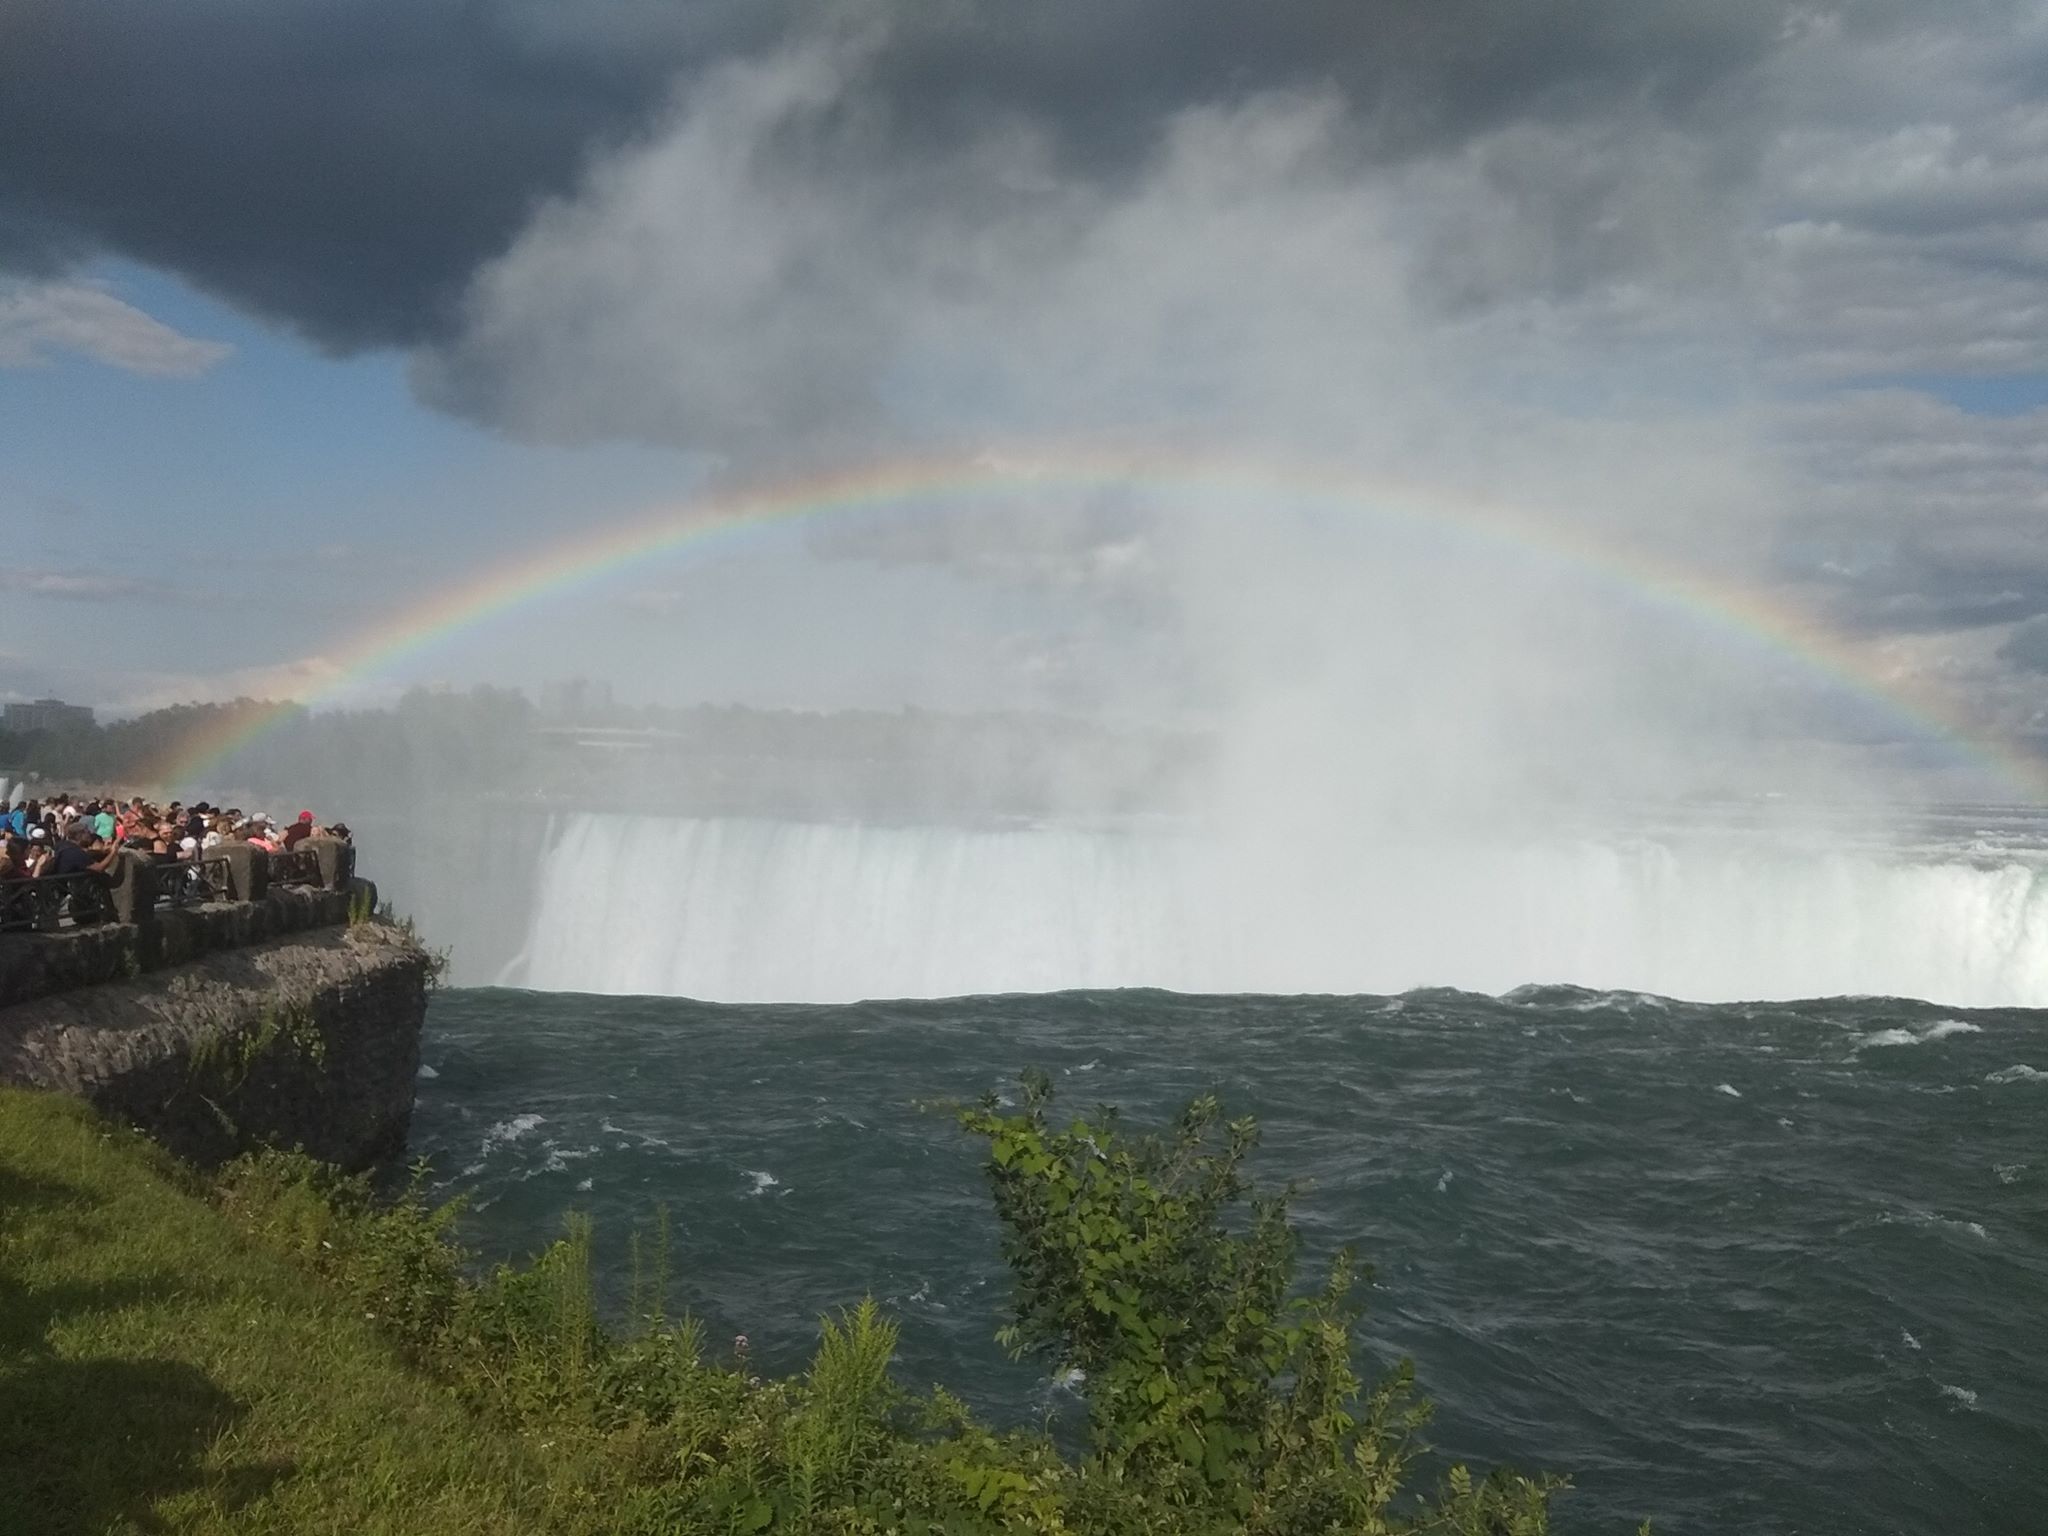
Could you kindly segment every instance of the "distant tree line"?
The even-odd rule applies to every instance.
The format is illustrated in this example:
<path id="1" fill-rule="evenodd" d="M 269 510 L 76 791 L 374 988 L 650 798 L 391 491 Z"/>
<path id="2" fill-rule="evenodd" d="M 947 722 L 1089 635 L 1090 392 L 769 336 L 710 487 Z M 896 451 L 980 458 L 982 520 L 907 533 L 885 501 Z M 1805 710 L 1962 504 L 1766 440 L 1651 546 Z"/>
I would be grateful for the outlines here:
<path id="1" fill-rule="evenodd" d="M 1110 728 L 1089 720 L 1025 711 L 947 712 L 916 709 L 815 712 L 731 705 L 623 706 L 606 701 L 571 712 L 543 708 L 518 689 L 479 685 L 466 690 L 412 688 L 389 707 L 319 711 L 257 699 L 172 706 L 123 720 L 58 730 L 0 733 L 0 777 L 87 788 L 148 789 L 199 795 L 280 795 L 333 805 L 393 809 L 492 795 L 582 797 L 594 803 L 691 811 L 881 814 L 902 810 L 1018 812 L 1152 809 L 1207 754 L 1207 744 L 1193 733 Z M 205 783 L 174 782 L 192 762 L 206 762 Z"/>
<path id="2" fill-rule="evenodd" d="M 37 777 L 48 781 L 99 787 L 137 782 L 213 743 L 228 740 L 259 719 L 299 707 L 240 697 L 230 702 L 181 704 L 116 721 L 25 731 L 0 729 L 0 776 Z"/>

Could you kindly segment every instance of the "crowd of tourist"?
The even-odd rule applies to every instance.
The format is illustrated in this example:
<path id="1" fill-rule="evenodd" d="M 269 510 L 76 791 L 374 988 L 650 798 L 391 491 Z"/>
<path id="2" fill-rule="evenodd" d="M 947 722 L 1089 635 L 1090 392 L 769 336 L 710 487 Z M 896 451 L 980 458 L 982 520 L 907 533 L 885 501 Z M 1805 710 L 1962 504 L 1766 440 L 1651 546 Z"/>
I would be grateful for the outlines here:
<path id="1" fill-rule="evenodd" d="M 0 803 L 0 881 L 107 871 L 121 850 L 137 851 L 161 861 L 188 864 L 196 871 L 210 852 L 227 843 L 242 843 L 266 852 L 287 852 L 312 835 L 350 838 L 349 828 L 340 822 L 321 827 L 311 810 L 302 810 L 294 820 L 281 826 L 266 815 L 200 802 L 189 806 L 175 800 L 160 808 L 137 795 L 124 801 L 115 796 L 88 797 L 65 794 Z"/>

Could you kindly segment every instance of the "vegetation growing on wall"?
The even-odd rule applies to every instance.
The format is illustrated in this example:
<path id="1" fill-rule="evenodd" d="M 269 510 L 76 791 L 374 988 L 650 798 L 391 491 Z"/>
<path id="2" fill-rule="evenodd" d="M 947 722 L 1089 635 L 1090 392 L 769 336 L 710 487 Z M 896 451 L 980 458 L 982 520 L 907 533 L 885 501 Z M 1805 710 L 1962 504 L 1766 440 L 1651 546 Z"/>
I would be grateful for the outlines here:
<path id="1" fill-rule="evenodd" d="M 307 1002 L 273 1000 L 264 1006 L 251 1024 L 244 1025 L 239 1015 L 225 1010 L 194 1041 L 188 1057 L 191 1080 L 227 1092 L 240 1091 L 256 1063 L 274 1050 L 285 1050 L 317 1066 L 325 1064 L 327 1043 L 313 1008 Z"/>

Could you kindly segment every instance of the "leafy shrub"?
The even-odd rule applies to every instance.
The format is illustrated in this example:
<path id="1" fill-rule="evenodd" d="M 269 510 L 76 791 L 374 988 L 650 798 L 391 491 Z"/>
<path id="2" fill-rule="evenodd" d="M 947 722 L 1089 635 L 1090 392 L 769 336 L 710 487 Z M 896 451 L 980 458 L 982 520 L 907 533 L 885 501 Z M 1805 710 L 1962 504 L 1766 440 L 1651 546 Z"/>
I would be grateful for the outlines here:
<path id="1" fill-rule="evenodd" d="M 450 1226 L 463 1207 L 460 1200 L 430 1209 L 420 1196 L 425 1167 L 416 1168 L 409 1184 L 393 1199 L 379 1199 L 368 1178 L 344 1174 L 301 1153 L 266 1150 L 236 1160 L 221 1171 L 214 1184 L 217 1203 L 245 1229 L 332 1282 L 351 1301 L 418 1360 L 430 1359 L 472 1289 L 465 1276 L 468 1256 L 450 1237 Z"/>
<path id="2" fill-rule="evenodd" d="M 1256 1533 L 1421 1530 L 1540 1532 L 1553 1483 L 1499 1474 L 1478 1485 L 1456 1468 L 1438 1499 L 1402 1522 L 1391 1513 L 1417 1450 L 1415 1433 L 1428 1417 L 1405 1364 L 1367 1393 L 1352 1367 L 1356 1267 L 1349 1251 L 1338 1254 L 1319 1293 L 1290 1296 L 1298 1242 L 1286 1218 L 1291 1191 L 1259 1195 L 1242 1173 L 1258 1134 L 1252 1119 L 1225 1120 L 1214 1096 L 1193 1101 L 1168 1136 L 1126 1136 L 1113 1109 L 1057 1129 L 1050 1121 L 1051 1083 L 1041 1074 L 1026 1074 L 1021 1113 L 1001 1115 L 993 1098 L 962 1114 L 962 1125 L 990 1143 L 989 1174 L 1016 1284 L 1014 1322 L 997 1337 L 1016 1354 L 1037 1354 L 1057 1371 L 1078 1373 L 1088 1402 L 1093 1470 L 1199 1522 Z"/>

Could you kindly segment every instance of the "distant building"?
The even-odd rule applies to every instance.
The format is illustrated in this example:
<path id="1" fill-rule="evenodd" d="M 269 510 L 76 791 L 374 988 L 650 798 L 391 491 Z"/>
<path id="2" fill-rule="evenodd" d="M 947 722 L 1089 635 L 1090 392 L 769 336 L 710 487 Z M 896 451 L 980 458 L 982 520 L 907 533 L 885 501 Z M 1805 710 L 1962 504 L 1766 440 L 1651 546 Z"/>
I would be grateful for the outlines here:
<path id="1" fill-rule="evenodd" d="M 561 723 L 578 724 L 603 724 L 609 721 L 616 708 L 611 682 L 578 677 L 543 684 L 540 691 L 540 710 L 543 715 Z"/>
<path id="2" fill-rule="evenodd" d="M 13 732 L 59 731 L 89 728 L 95 724 L 94 710 L 89 706 L 75 705 L 51 698 L 27 702 L 9 702 L 0 711 L 0 727 Z"/>

